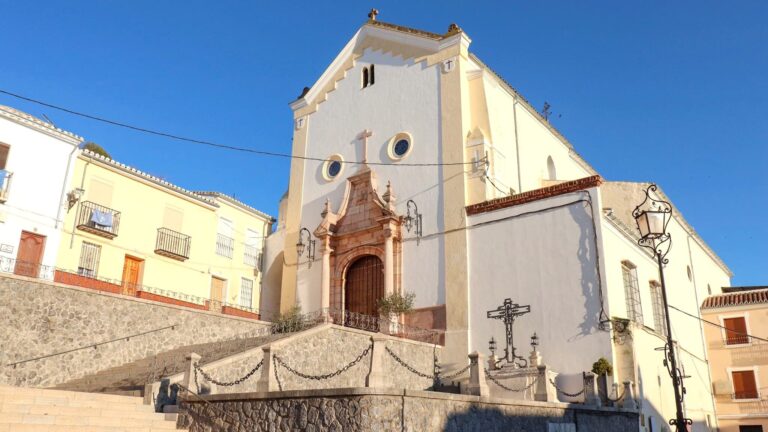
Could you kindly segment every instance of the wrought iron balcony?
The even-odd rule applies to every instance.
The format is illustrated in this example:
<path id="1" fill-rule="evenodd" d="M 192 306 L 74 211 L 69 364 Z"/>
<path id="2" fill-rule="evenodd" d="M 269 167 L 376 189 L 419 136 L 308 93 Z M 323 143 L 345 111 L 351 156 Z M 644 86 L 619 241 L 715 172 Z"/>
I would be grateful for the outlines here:
<path id="1" fill-rule="evenodd" d="M 77 217 L 77 228 L 97 235 L 112 239 L 118 235 L 120 218 L 120 212 L 110 208 L 88 201 L 81 202 L 79 213 Z"/>
<path id="2" fill-rule="evenodd" d="M 184 261 L 189 258 L 191 241 L 191 237 L 167 228 L 159 228 L 158 230 L 155 251 L 156 254 L 164 256 L 181 261 Z"/>
<path id="3" fill-rule="evenodd" d="M 216 247 L 216 254 L 222 256 L 229 258 L 233 258 L 234 246 L 234 239 L 218 232 L 217 236 Z"/>
<path id="4" fill-rule="evenodd" d="M 5 170 L 0 170 L 0 203 L 4 203 L 7 201 L 10 189 L 10 186 L 13 173 Z"/>

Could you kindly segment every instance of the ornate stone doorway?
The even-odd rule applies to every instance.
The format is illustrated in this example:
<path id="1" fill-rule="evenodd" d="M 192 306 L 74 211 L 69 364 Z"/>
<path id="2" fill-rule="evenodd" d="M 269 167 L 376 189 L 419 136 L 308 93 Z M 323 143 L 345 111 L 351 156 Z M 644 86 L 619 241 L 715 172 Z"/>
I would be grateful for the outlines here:
<path id="1" fill-rule="evenodd" d="M 352 313 L 365 315 L 373 317 L 378 317 L 378 303 L 379 299 L 383 298 L 385 293 L 384 278 L 384 270 L 382 261 L 377 257 L 373 255 L 365 255 L 358 258 L 348 266 L 345 276 L 344 300 L 345 306 L 345 310 Z M 347 320 L 346 325 L 354 326 L 352 320 Z"/>

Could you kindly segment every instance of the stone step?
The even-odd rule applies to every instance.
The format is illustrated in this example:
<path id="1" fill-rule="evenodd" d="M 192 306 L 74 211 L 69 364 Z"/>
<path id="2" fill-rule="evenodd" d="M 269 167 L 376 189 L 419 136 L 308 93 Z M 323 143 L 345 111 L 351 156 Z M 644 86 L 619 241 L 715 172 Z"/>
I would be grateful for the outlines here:
<path id="1" fill-rule="evenodd" d="M 24 431 L 45 432 L 76 431 L 81 432 L 152 432 L 175 430 L 178 414 L 155 413 L 153 407 L 143 404 L 142 398 L 127 396 L 85 393 L 69 391 L 27 388 L 16 388 L 4 386 L 0 388 L 0 432 Z"/>
<path id="2" fill-rule="evenodd" d="M 78 392 L 65 390 L 43 389 L 18 387 L 0 386 L 0 396 L 16 396 L 21 398 L 32 395 L 38 397 L 53 399 L 86 400 L 108 402 L 114 402 L 130 404 L 143 404 L 143 399 L 139 397 L 93 393 Z"/>

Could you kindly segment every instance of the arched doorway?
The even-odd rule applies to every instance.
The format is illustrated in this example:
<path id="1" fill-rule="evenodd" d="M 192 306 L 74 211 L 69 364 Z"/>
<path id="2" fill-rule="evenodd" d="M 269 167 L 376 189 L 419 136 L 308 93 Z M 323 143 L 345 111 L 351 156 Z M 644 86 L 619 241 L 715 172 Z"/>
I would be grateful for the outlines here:
<path id="1" fill-rule="evenodd" d="M 344 295 L 345 311 L 378 318 L 377 304 L 379 300 L 384 297 L 384 277 L 382 260 L 373 255 L 365 255 L 352 262 L 346 270 Z M 346 319 L 344 324 L 353 327 L 363 327 L 357 324 L 355 319 Z M 371 325 L 367 322 L 366 327 Z"/>

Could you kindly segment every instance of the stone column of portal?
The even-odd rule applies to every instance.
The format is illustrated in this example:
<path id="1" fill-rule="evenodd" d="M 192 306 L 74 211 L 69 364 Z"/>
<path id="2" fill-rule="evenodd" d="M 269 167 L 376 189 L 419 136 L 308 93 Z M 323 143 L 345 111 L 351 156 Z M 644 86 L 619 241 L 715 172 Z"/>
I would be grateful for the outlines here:
<path id="1" fill-rule="evenodd" d="M 384 231 L 385 236 L 384 255 L 384 280 L 385 296 L 388 296 L 394 293 L 394 264 L 393 241 L 393 229 L 388 223 Z"/>
<path id="2" fill-rule="evenodd" d="M 329 320 L 330 310 L 330 297 L 331 275 L 330 256 L 333 251 L 330 246 L 330 235 L 326 235 L 321 240 L 322 244 L 322 270 L 321 293 L 321 305 L 325 321 Z"/>

